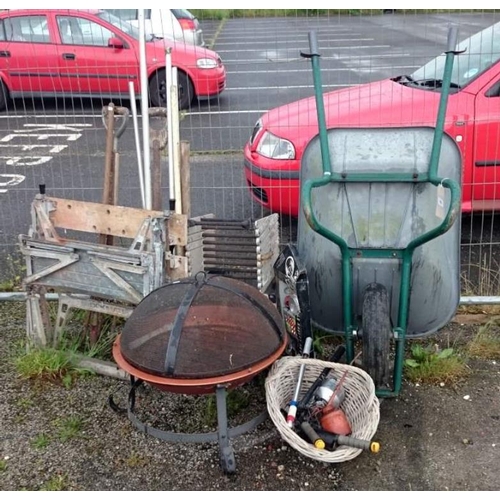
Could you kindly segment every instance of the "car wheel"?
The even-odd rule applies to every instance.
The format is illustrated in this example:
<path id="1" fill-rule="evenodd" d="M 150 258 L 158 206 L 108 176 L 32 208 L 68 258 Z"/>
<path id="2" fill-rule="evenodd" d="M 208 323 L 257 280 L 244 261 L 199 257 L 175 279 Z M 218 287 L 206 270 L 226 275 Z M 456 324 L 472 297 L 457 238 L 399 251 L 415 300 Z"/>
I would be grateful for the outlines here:
<path id="1" fill-rule="evenodd" d="M 178 80 L 179 102 L 179 109 L 187 109 L 190 105 L 194 97 L 194 91 L 193 86 L 189 77 L 187 74 L 181 71 L 178 71 Z"/>
<path id="2" fill-rule="evenodd" d="M 7 89 L 4 83 L 0 80 L 0 111 L 3 111 L 6 107 L 7 103 L 8 93 Z"/>
<path id="3" fill-rule="evenodd" d="M 154 107 L 165 107 L 167 102 L 166 95 L 166 74 L 165 70 L 159 70 L 150 81 L 149 88 L 151 102 Z M 193 99 L 194 95 L 193 86 L 188 75 L 181 71 L 178 71 L 178 84 L 179 104 L 179 108 L 182 109 L 188 108 Z"/>

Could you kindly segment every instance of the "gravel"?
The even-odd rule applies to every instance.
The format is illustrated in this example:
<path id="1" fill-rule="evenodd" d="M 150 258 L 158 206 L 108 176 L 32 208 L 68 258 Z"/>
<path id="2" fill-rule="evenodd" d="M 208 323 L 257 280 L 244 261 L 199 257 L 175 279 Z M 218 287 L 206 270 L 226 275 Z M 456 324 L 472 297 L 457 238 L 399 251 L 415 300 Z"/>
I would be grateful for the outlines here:
<path id="1" fill-rule="evenodd" d="M 187 491 L 256 491 L 413 490 L 417 489 L 500 490 L 500 364 L 490 361 L 476 360 L 471 377 L 463 384 L 452 387 L 423 387 L 405 384 L 400 397 L 382 402 L 379 430 L 376 437 L 383 444 L 380 455 L 363 454 L 351 461 L 340 464 L 327 464 L 309 459 L 288 446 L 281 438 L 269 418 L 254 430 L 231 440 L 236 460 L 236 473 L 225 474 L 219 462 L 219 447 L 217 443 L 171 443 L 159 440 L 136 429 L 125 415 L 114 412 L 108 404 L 108 395 L 113 394 L 117 404 L 125 406 L 129 383 L 95 375 L 80 377 L 68 389 L 58 382 L 20 380 L 12 361 L 25 337 L 25 304 L 0 304 L 0 322 L 4 325 L 0 347 L 0 381 L 3 396 L 0 400 L 0 489 L 5 491 L 51 489 L 91 491 Z M 138 391 L 136 414 L 145 421 L 166 430 L 180 432 L 207 432 L 217 429 L 210 416 L 208 396 L 173 395 L 147 386 Z M 266 408 L 262 382 L 258 380 L 240 389 L 253 400 L 251 406 L 230 419 L 231 426 L 257 415 Z M 451 325 L 451 335 L 475 327 Z"/>

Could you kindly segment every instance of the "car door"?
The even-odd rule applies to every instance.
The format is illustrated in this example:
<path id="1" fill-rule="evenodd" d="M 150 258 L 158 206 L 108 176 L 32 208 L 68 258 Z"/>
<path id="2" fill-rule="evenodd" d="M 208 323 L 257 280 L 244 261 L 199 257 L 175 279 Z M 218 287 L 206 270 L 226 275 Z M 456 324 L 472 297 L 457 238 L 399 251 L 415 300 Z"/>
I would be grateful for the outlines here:
<path id="1" fill-rule="evenodd" d="M 24 94 L 37 95 L 52 95 L 61 89 L 58 67 L 57 47 L 49 28 L 50 18 L 45 15 L 27 15 L 17 16 L 12 14 L 3 19 L 3 32 L 0 44 L 0 68 L 6 77 L 6 82 L 13 97 Z"/>
<path id="2" fill-rule="evenodd" d="M 61 78 L 63 90 L 74 95 L 98 95 L 107 96 L 128 94 L 128 81 L 137 81 L 139 76 L 139 63 L 135 46 L 130 41 L 125 39 L 119 30 L 113 30 L 107 23 L 101 22 L 99 19 L 76 15 L 71 15 L 66 11 L 61 15 L 56 15 L 56 21 L 60 42 L 58 46 L 59 58 L 63 66 L 61 73 Z M 122 43 L 122 47 L 109 46 L 109 40 L 118 38 Z"/>
<path id="3" fill-rule="evenodd" d="M 489 84 L 478 93 L 475 100 L 475 123 L 474 146 L 473 182 L 473 207 L 487 209 L 500 208 L 500 74 L 496 80 Z"/>

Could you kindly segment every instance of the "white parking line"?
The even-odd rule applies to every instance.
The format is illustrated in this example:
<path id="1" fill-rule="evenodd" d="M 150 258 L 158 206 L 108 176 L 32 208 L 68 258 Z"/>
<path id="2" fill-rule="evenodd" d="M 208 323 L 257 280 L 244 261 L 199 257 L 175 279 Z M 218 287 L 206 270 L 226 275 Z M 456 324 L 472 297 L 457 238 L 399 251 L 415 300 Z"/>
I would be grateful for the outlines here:
<path id="1" fill-rule="evenodd" d="M 270 42 L 266 40 L 262 41 L 256 40 L 252 40 L 251 42 L 247 41 L 239 42 L 216 43 L 215 47 L 214 47 L 217 52 L 219 51 L 219 46 L 230 46 L 243 45 L 248 46 L 249 44 L 253 45 L 260 44 L 265 44 L 269 45 Z M 338 42 L 351 42 L 370 41 L 374 41 L 374 38 L 337 38 L 333 39 L 321 39 L 321 43 Z M 285 40 L 271 39 L 273 46 L 275 43 L 280 44 L 287 44 L 292 41 L 297 43 L 297 38 L 294 38 L 290 40 Z"/>
<path id="2" fill-rule="evenodd" d="M 255 63 L 268 64 L 269 61 L 261 59 L 243 59 L 245 60 L 237 59 L 236 60 L 230 59 L 224 59 L 223 61 L 225 65 L 234 64 Z M 388 58 L 399 58 L 411 56 L 413 55 L 409 53 L 392 53 L 390 54 L 385 54 L 377 55 L 375 59 Z M 295 62 L 299 60 L 309 65 L 310 65 L 310 61 L 304 58 L 289 58 L 287 59 L 273 59 L 272 63 L 273 62 L 286 63 L 291 62 Z M 346 55 L 348 56 L 336 56 L 334 57 L 322 56 L 323 60 L 333 59 L 338 60 L 352 60 L 358 57 L 364 57 L 360 55 L 361 56 Z M 227 74 L 231 73 L 229 70 Z"/>
<path id="3" fill-rule="evenodd" d="M 253 35 L 259 32 L 261 32 L 265 34 L 269 34 L 269 27 L 260 27 L 248 29 L 244 27 L 240 29 L 228 27 L 224 27 L 224 29 L 220 36 L 229 34 L 233 35 L 242 34 L 246 34 Z M 325 25 L 321 26 L 319 25 L 307 27 L 307 30 L 315 30 L 319 35 L 322 31 L 326 31 L 330 33 L 334 31 L 340 31 L 351 32 L 351 29 L 349 27 L 334 25 Z M 274 31 L 284 36 L 289 35 L 290 37 L 290 32 L 279 32 L 279 26 L 275 23 L 270 23 L 274 29 Z M 307 37 L 307 31 L 302 31 L 296 35 L 299 36 L 303 36 Z"/>
<path id="4" fill-rule="evenodd" d="M 417 68 L 420 66 L 410 65 L 386 66 L 380 66 L 368 65 L 364 67 L 351 67 L 333 68 L 321 68 L 321 72 L 347 72 L 345 71 L 354 72 L 369 69 L 375 71 L 383 70 L 387 70 L 412 69 Z M 294 70 L 286 69 L 280 70 L 276 69 L 270 70 L 261 70 L 234 72 L 228 72 L 228 74 L 260 74 L 264 73 L 267 74 L 284 73 L 288 73 L 311 72 L 310 68 L 305 69 L 292 69 Z M 353 63 L 356 64 L 356 60 L 353 58 Z"/>
<path id="5" fill-rule="evenodd" d="M 322 48 L 322 52 L 332 50 L 338 51 L 341 50 L 351 50 L 366 49 L 370 49 L 391 48 L 391 45 L 360 45 L 356 46 L 332 47 Z M 275 52 L 275 49 L 264 50 L 260 49 L 239 49 L 237 53 L 246 52 Z M 300 47 L 288 47 L 282 50 L 298 50 L 296 51 L 304 50 L 304 46 Z M 217 50 L 218 53 L 233 53 L 235 50 Z"/>
<path id="6" fill-rule="evenodd" d="M 289 86 L 285 85 L 278 86 L 273 86 L 259 87 L 255 86 L 249 87 L 241 87 L 231 88 L 225 89 L 228 91 L 244 91 L 267 90 L 289 90 L 293 89 L 314 88 L 314 85 L 293 85 Z M 352 87 L 356 86 L 356 84 L 323 84 L 322 87 L 325 88 L 329 88 L 348 87 L 346 86 Z"/>

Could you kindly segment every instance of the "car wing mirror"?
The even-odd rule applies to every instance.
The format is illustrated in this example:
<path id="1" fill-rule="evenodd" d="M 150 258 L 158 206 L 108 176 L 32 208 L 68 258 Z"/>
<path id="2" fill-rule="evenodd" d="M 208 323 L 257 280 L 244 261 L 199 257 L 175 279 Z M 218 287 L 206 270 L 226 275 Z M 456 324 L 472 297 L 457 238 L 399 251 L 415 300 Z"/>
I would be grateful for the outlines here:
<path id="1" fill-rule="evenodd" d="M 123 41 L 116 37 L 110 37 L 108 41 L 108 47 L 111 47 L 117 49 L 122 49 L 124 48 L 124 44 Z"/>

